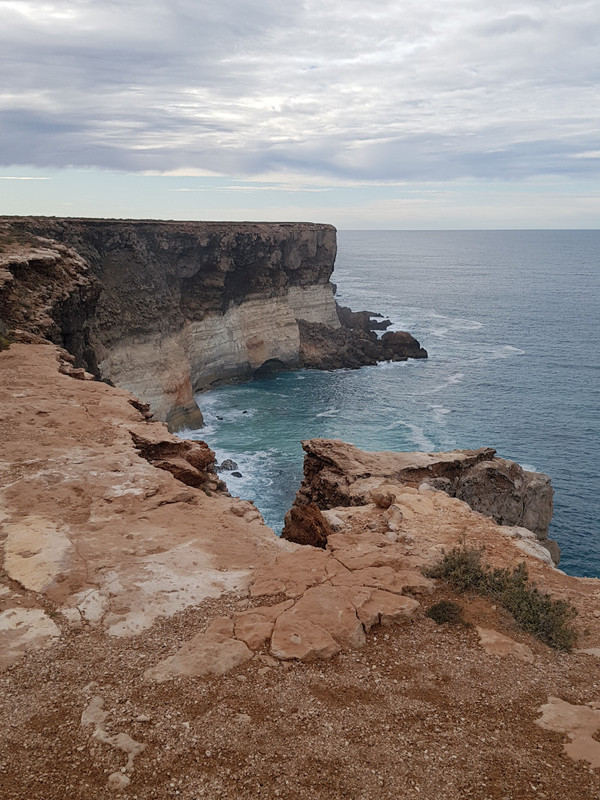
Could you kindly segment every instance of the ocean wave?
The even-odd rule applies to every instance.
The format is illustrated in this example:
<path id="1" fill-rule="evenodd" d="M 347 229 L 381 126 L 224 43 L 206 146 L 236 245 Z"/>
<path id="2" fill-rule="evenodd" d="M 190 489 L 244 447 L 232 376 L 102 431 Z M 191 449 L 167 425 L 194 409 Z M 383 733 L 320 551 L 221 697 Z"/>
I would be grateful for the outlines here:
<path id="1" fill-rule="evenodd" d="M 397 425 L 407 428 L 410 432 L 409 439 L 415 446 L 416 450 L 428 452 L 435 451 L 435 445 L 427 435 L 422 427 L 416 424 L 403 421 L 399 421 Z"/>
<path id="2" fill-rule="evenodd" d="M 524 355 L 526 351 L 520 348 L 509 345 L 503 345 L 497 347 L 493 349 L 493 358 L 508 358 L 513 356 Z"/>
<path id="3" fill-rule="evenodd" d="M 272 465 L 278 453 L 275 449 L 263 450 L 252 452 L 235 452 L 222 448 L 213 448 L 217 459 L 217 463 L 221 463 L 227 459 L 233 460 L 237 465 L 237 471 L 241 473 L 241 477 L 235 476 L 230 472 L 220 473 L 220 477 L 225 480 L 230 491 L 237 493 L 247 499 L 252 499 L 251 494 L 258 495 L 264 490 L 273 485 L 272 470 Z"/>
<path id="4" fill-rule="evenodd" d="M 465 378 L 464 373 L 458 372 L 448 376 L 444 382 L 437 385 L 428 390 L 423 391 L 422 394 L 436 394 L 446 389 L 451 386 L 459 384 Z"/>
<path id="5" fill-rule="evenodd" d="M 329 409 L 329 410 L 322 412 L 316 414 L 315 417 L 320 418 L 328 418 L 337 416 L 340 412 L 340 409 Z"/>
<path id="6" fill-rule="evenodd" d="M 442 426 L 446 424 L 445 417 L 453 412 L 451 409 L 440 405 L 432 404 L 428 404 L 428 406 L 431 410 L 431 414 L 434 420 L 438 425 Z"/>

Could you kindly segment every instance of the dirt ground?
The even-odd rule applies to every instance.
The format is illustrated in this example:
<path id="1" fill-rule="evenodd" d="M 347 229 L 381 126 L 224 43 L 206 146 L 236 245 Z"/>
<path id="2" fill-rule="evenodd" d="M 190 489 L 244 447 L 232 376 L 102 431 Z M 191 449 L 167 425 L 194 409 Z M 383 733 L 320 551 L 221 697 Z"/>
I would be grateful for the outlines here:
<path id="1" fill-rule="evenodd" d="M 459 597 L 468 622 L 493 627 L 530 646 L 536 655 L 533 664 L 486 654 L 481 648 L 473 627 L 440 625 L 420 614 L 411 623 L 371 629 L 366 646 L 323 663 L 276 662 L 265 652 L 223 677 L 176 679 L 159 685 L 144 683 L 143 672 L 217 617 L 247 607 L 247 600 L 230 595 L 183 612 L 128 640 L 114 639 L 94 630 L 68 631 L 54 647 L 29 653 L 0 676 L 0 794 L 4 800 L 99 800 L 121 794 L 133 800 L 244 798 L 390 800 L 399 798 L 519 800 L 526 798 L 600 798 L 600 771 L 565 755 L 566 735 L 539 728 L 540 707 L 553 695 L 579 706 L 599 699 L 600 663 L 590 655 L 557 653 L 515 630 L 510 620 L 483 599 Z M 130 785 L 121 791 L 107 787 L 109 776 L 125 770 L 127 754 L 94 736 L 93 726 L 80 724 L 93 697 L 103 698 L 108 735 L 124 733 L 145 747 L 136 757 Z M 427 602 L 452 596 L 440 588 Z"/>

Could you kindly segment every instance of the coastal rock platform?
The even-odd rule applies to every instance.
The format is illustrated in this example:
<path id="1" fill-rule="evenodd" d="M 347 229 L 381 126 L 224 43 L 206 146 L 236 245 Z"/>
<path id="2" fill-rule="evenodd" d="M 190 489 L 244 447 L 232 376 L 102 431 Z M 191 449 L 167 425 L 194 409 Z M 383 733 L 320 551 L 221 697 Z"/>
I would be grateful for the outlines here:
<path id="1" fill-rule="evenodd" d="M 251 503 L 229 496 L 213 469 L 209 449 L 171 436 L 162 423 L 148 422 L 143 408 L 128 392 L 69 374 L 66 354 L 51 344 L 14 344 L 0 354 L 0 500 L 3 562 L 0 577 L 0 648 L 4 671 L 0 673 L 0 791 L 8 799 L 206 797 L 365 798 L 465 798 L 598 796 L 600 789 L 594 738 L 600 669 L 600 581 L 570 578 L 519 544 L 518 536 L 444 491 L 385 480 L 353 506 L 336 506 L 324 511 L 333 530 L 324 549 L 277 540 Z M 446 549 L 466 539 L 494 566 L 513 566 L 524 560 L 535 583 L 578 608 L 579 650 L 560 654 L 517 629 L 509 616 L 490 601 L 469 595 L 458 598 L 468 626 L 437 625 L 424 614 L 432 604 L 453 594 L 421 572 Z"/>

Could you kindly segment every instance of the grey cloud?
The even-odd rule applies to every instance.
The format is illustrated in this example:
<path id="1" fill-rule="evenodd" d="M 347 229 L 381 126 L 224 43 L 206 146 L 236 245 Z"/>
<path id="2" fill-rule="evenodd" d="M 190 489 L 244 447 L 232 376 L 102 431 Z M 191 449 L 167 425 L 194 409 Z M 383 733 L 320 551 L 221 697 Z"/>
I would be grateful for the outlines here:
<path id="1" fill-rule="evenodd" d="M 440 0 L 424 0 L 419 4 L 366 0 L 312 0 L 284 5 L 277 0 L 149 0 L 145 2 L 101 0 L 64 0 L 46 5 L 20 3 L 32 12 L 27 16 L 0 2 L 0 151 L 3 164 L 96 166 L 131 171 L 199 168 L 244 177 L 285 170 L 352 180 L 388 180 L 527 177 L 542 174 L 585 174 L 597 169 L 597 161 L 572 158 L 579 152 L 597 149 L 600 8 L 581 0 L 531 1 L 525 9 L 512 0 L 498 0 L 488 12 L 476 0 L 457 0 L 451 7 Z"/>
<path id="2" fill-rule="evenodd" d="M 543 24 L 542 19 L 537 19 L 527 14 L 517 13 L 512 13 L 504 17 L 490 21 L 480 26 L 479 31 L 485 35 L 500 35 L 511 34 L 529 28 L 540 28 Z"/>

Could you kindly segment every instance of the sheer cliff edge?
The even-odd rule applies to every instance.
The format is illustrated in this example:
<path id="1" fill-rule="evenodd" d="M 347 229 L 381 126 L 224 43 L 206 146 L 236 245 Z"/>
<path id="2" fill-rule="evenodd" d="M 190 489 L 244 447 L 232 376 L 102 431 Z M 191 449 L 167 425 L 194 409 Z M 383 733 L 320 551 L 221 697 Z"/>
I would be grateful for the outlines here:
<path id="1" fill-rule="evenodd" d="M 31 218 L 0 218 L 3 278 L 0 287 L 0 321 L 6 329 L 21 329 L 52 340 L 74 354 L 75 366 L 138 395 L 158 418 L 167 422 L 172 429 L 201 426 L 202 418 L 193 394 L 215 383 L 281 369 L 357 367 L 383 360 L 427 357 L 427 353 L 410 334 L 389 331 L 380 340 L 372 329 L 385 325 L 336 307 L 332 277 L 337 247 L 334 226 L 308 223 L 230 223 Z"/>

